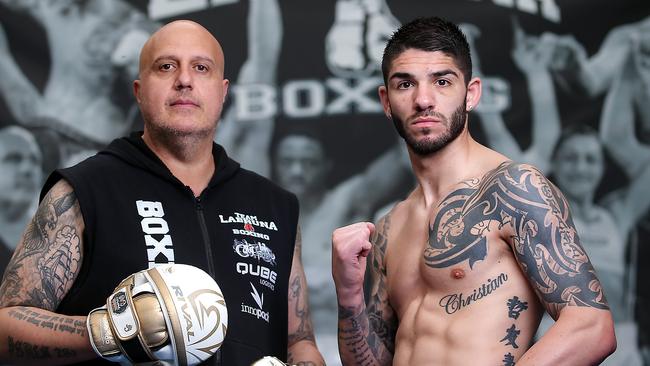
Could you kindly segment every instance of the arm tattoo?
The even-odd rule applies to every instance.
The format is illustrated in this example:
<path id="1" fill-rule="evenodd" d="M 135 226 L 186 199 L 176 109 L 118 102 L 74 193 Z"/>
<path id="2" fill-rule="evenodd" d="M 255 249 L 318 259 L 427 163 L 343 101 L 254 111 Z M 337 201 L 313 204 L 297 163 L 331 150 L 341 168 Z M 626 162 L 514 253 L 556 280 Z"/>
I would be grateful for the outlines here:
<path id="1" fill-rule="evenodd" d="M 289 299 L 288 297 L 289 308 L 293 304 L 293 309 L 289 309 L 289 319 L 297 319 L 298 325 L 295 330 L 293 324 L 288 335 L 288 345 L 290 346 L 300 341 L 305 340 L 315 342 L 313 327 L 311 321 L 311 317 L 308 304 L 306 280 L 301 265 L 298 265 L 299 270 L 292 269 L 289 286 Z M 294 261 L 300 262 L 302 247 L 302 243 L 300 227 L 298 225 L 294 250 Z"/>
<path id="2" fill-rule="evenodd" d="M 292 344 L 301 340 L 309 340 L 314 341 L 313 328 L 310 319 L 309 309 L 302 294 L 303 294 L 303 282 L 300 276 L 296 276 L 290 285 L 290 296 L 295 303 L 294 312 L 295 315 L 300 321 L 297 331 L 290 333 L 288 343 Z"/>
<path id="3" fill-rule="evenodd" d="M 384 219 L 379 228 L 375 232 L 372 239 L 373 247 L 371 255 L 369 259 L 371 264 L 370 273 L 372 284 L 371 296 L 368 302 L 368 307 L 364 304 L 354 307 L 345 307 L 339 306 L 339 343 L 343 343 L 357 365 L 388 365 L 392 363 L 397 325 L 397 319 L 388 301 L 388 295 L 385 282 L 386 272 L 384 261 L 387 243 L 388 232 L 390 225 L 390 218 L 388 214 Z"/>
<path id="4" fill-rule="evenodd" d="M 8 350 L 8 354 L 13 358 L 20 359 L 43 360 L 57 358 L 67 358 L 76 356 L 76 352 L 73 349 L 56 347 L 50 348 L 49 346 L 41 345 L 34 345 L 30 343 L 17 340 L 10 336 L 7 338 Z"/>
<path id="5" fill-rule="evenodd" d="M 55 200 L 48 194 L 44 199 L 31 222 L 27 228 L 24 237 L 25 249 L 21 256 L 26 257 L 32 255 L 36 252 L 41 252 L 45 250 L 49 240 L 48 231 L 55 229 L 60 216 L 72 207 L 76 201 L 76 197 L 73 192 L 69 192 L 64 196 Z"/>
<path id="6" fill-rule="evenodd" d="M 309 361 L 296 361 L 294 355 L 290 352 L 289 352 L 287 357 L 287 361 L 290 365 L 299 366 L 326 366 L 323 364 L 316 364 L 315 362 Z"/>
<path id="7" fill-rule="evenodd" d="M 49 329 L 56 332 L 74 334 L 84 337 L 86 333 L 86 324 L 82 321 L 77 320 L 63 316 L 45 314 L 23 307 L 16 307 L 11 309 L 8 313 L 10 317 L 40 328 Z"/>
<path id="8" fill-rule="evenodd" d="M 0 287 L 0 306 L 21 305 L 27 305 L 52 310 L 56 308 L 68 289 L 79 269 L 81 257 L 81 240 L 78 231 L 80 216 L 80 212 L 76 197 L 71 190 L 63 190 L 55 186 L 46 196 L 26 229 L 21 242 L 6 270 L 2 285 Z"/>
<path id="9" fill-rule="evenodd" d="M 570 215 L 568 204 L 561 193 L 537 170 L 529 166 L 505 162 L 480 180 L 476 179 L 466 182 L 466 186 L 454 191 L 439 204 L 438 212 L 430 229 L 429 244 L 424 253 L 425 264 L 434 268 L 445 268 L 468 259 L 470 269 L 478 261 L 486 258 L 488 249 L 487 233 L 493 223 L 500 229 L 509 227 L 515 233 L 509 239 L 516 258 L 550 313 L 554 315 L 565 305 L 586 306 L 604 309 L 608 308 L 599 280 L 581 245 Z"/>

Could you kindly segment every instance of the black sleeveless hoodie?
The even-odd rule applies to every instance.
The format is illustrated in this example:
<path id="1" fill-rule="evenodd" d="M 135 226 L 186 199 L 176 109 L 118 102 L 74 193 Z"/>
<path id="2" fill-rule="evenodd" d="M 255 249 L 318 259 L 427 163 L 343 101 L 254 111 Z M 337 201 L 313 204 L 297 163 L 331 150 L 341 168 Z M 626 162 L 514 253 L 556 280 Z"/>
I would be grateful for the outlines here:
<path id="1" fill-rule="evenodd" d="M 222 289 L 228 308 L 228 331 L 219 356 L 206 361 L 205 365 L 249 365 L 266 354 L 287 359 L 287 306 L 288 283 L 297 228 L 298 204 L 294 195 L 280 188 L 265 178 L 244 169 L 228 157 L 221 146 L 214 144 L 215 172 L 207 187 L 197 198 L 190 188 L 182 184 L 144 143 L 139 132 L 128 137 L 115 140 L 105 150 L 73 167 L 56 171 L 48 178 L 41 197 L 62 177 L 71 184 L 79 201 L 85 225 L 83 236 L 83 260 L 79 276 L 56 312 L 71 315 L 85 315 L 92 309 L 103 305 L 107 297 L 121 280 L 133 273 L 160 263 L 172 262 L 195 265 L 212 275 Z M 87 364 L 99 364 L 100 359 Z"/>

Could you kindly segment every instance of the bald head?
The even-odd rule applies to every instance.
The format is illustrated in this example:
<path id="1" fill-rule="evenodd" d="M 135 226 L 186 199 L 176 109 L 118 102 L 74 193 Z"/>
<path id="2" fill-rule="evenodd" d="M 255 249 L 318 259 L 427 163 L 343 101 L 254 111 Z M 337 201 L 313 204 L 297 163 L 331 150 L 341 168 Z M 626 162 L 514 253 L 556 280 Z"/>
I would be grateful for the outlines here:
<path id="1" fill-rule="evenodd" d="M 210 32 L 200 25 L 192 21 L 182 20 L 167 24 L 152 35 L 142 48 L 139 67 L 139 80 L 134 81 L 134 94 L 141 110 L 144 122 L 144 138 L 151 146 L 162 141 L 174 141 L 188 148 L 198 146 L 194 140 L 202 140 L 210 151 L 217 123 L 221 113 L 229 82 L 224 77 L 224 56 L 220 44 Z M 154 143 L 154 139 L 161 140 Z"/>
<path id="2" fill-rule="evenodd" d="M 151 68 L 157 58 L 167 56 L 164 52 L 168 49 L 173 50 L 178 47 L 188 47 L 196 44 L 201 45 L 206 54 L 204 56 L 210 58 L 218 67 L 222 74 L 224 69 L 224 55 L 221 46 L 217 40 L 208 30 L 198 23 L 188 20 L 178 20 L 169 23 L 162 27 L 151 36 L 143 46 L 140 54 L 139 69 L 140 76 Z"/>
<path id="3" fill-rule="evenodd" d="M 26 213 L 34 199 L 38 194 L 38 189 L 41 183 L 42 173 L 41 166 L 42 156 L 35 139 L 31 133 L 20 127 L 13 126 L 0 129 L 0 177 L 0 215 L 4 220 L 15 221 Z"/>

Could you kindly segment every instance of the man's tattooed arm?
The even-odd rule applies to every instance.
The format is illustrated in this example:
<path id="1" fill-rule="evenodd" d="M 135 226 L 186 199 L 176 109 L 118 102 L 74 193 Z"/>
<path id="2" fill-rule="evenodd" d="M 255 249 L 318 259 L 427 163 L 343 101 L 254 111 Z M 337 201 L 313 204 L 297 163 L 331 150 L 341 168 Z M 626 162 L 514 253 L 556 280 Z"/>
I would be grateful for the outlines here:
<path id="1" fill-rule="evenodd" d="M 516 210 L 503 215 L 508 217 L 514 232 L 511 243 L 516 258 L 549 313 L 556 319 L 562 307 L 570 306 L 579 306 L 609 309 L 600 283 L 584 249 L 581 244 L 571 216 L 568 204 L 562 193 L 543 176 L 541 172 L 531 166 L 512 164 L 503 171 L 502 180 L 505 190 L 504 202 L 511 201 Z"/>
<path id="2" fill-rule="evenodd" d="M 288 362 L 291 364 L 321 366 L 325 364 L 323 359 L 315 344 L 314 334 L 308 302 L 307 285 L 301 258 L 302 248 L 302 244 L 300 228 L 298 226 L 296 237 L 291 274 L 289 282 L 288 303 Z"/>
<path id="3" fill-rule="evenodd" d="M 368 271 L 370 290 L 370 296 L 367 307 L 364 303 L 347 307 L 339 306 L 339 329 L 338 333 L 340 353 L 344 365 L 388 365 L 392 364 L 397 326 L 397 318 L 388 301 L 388 295 L 386 287 L 386 271 L 384 259 L 387 245 L 388 232 L 390 225 L 390 213 L 380 220 L 371 239 L 373 247 L 368 257 Z"/>
<path id="4" fill-rule="evenodd" d="M 572 219 L 567 201 L 559 190 L 554 186 L 536 169 L 527 165 L 511 164 L 504 169 L 499 180 L 504 192 L 502 208 L 503 222 L 511 228 L 512 235 L 510 242 L 513 252 L 525 275 L 549 313 L 557 321 L 546 334 L 517 361 L 517 365 L 550 364 L 586 365 L 599 364 L 616 349 L 613 320 L 601 284 L 580 240 Z M 512 344 L 517 333 L 517 327 L 507 330 L 505 338 Z"/>
<path id="5" fill-rule="evenodd" d="M 79 272 L 82 258 L 82 246 L 81 237 L 84 227 L 78 202 L 71 186 L 62 179 L 45 196 L 33 218 L 27 227 L 5 272 L 0 289 L 0 321 L 3 325 L 0 329 L 0 364 L 5 360 L 11 363 L 44 362 L 49 364 L 66 363 L 91 356 L 85 324 L 85 317 L 60 315 L 53 312 L 70 289 Z"/>

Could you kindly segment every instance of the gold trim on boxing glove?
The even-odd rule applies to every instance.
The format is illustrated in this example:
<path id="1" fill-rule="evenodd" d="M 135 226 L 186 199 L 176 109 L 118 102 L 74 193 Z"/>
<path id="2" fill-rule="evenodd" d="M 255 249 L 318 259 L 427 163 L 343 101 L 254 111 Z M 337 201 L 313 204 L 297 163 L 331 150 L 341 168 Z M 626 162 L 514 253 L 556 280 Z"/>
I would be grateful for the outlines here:
<path id="1" fill-rule="evenodd" d="M 168 288 L 165 281 L 157 270 L 155 268 L 147 270 L 146 274 L 151 278 L 154 290 L 163 301 L 161 305 L 163 307 L 163 313 L 168 319 L 172 327 L 167 331 L 173 333 L 170 337 L 173 349 L 175 353 L 179 365 L 186 365 L 188 364 L 187 360 L 186 347 L 179 318 L 174 304 L 173 297 Z M 177 341 L 181 341 L 182 343 L 178 345 Z"/>
<path id="2" fill-rule="evenodd" d="M 142 337 L 140 322 L 134 307 L 131 289 L 134 282 L 128 283 L 127 286 L 117 289 L 107 300 L 108 318 L 115 337 L 116 344 L 125 356 L 133 363 L 151 361 L 156 360 L 151 351 L 146 345 Z"/>

